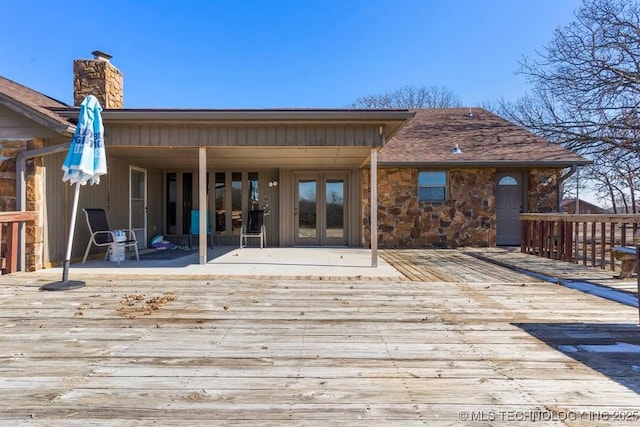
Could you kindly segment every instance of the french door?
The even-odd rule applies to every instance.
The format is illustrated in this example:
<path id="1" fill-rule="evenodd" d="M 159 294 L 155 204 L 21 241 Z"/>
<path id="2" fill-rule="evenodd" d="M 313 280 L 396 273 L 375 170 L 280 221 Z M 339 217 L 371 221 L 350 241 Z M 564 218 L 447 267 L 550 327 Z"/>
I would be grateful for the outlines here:
<path id="1" fill-rule="evenodd" d="M 294 225 L 295 244 L 299 246 L 342 246 L 347 245 L 347 218 L 345 206 L 346 194 L 346 174 L 316 173 L 318 174 L 296 174 L 295 181 Z"/>

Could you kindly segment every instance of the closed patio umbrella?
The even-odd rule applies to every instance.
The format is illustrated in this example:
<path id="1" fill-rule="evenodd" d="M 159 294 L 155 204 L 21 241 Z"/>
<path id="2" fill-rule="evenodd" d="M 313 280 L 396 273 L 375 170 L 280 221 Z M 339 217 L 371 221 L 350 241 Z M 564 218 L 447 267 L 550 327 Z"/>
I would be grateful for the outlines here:
<path id="1" fill-rule="evenodd" d="M 44 285 L 40 290 L 63 290 L 79 288 L 86 284 L 82 281 L 67 280 L 77 213 L 80 187 L 88 182 L 92 184 L 99 184 L 101 175 L 107 174 L 106 160 L 104 144 L 104 129 L 101 116 L 102 108 L 94 95 L 88 95 L 80 105 L 80 112 L 76 129 L 66 158 L 62 167 L 64 172 L 63 181 L 69 181 L 75 188 L 66 254 L 63 266 L 63 273 L 62 280 Z"/>

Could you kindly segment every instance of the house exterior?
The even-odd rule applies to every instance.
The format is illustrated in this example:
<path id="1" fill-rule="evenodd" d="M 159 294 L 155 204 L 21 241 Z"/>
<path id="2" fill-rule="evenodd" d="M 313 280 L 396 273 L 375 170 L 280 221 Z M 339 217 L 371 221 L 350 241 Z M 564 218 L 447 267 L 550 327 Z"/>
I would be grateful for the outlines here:
<path id="1" fill-rule="evenodd" d="M 112 228 L 134 228 L 141 248 L 147 247 L 152 236 L 161 235 L 177 244 L 187 244 L 192 210 L 198 210 L 203 225 L 208 216 L 214 245 L 238 245 L 240 229 L 250 210 L 264 210 L 268 246 L 426 247 L 489 246 L 518 243 L 505 230 L 516 226 L 519 211 L 557 212 L 559 183 L 568 168 L 587 163 L 585 159 L 533 135 L 481 109 L 401 110 L 297 109 L 233 110 L 207 109 L 124 109 L 123 74 L 111 63 L 109 55 L 96 51 L 93 59 L 74 61 L 74 106 L 70 106 L 7 79 L 0 78 L 0 210 L 35 210 L 40 220 L 23 228 L 22 259 L 24 269 L 33 270 L 58 264 L 63 261 L 70 218 L 72 189 L 61 181 L 61 167 L 74 130 L 81 101 L 89 94 L 95 95 L 102 105 L 108 172 L 99 185 L 83 187 L 78 206 L 106 208 Z M 84 217 L 78 214 L 72 257 L 80 260 L 90 236 Z M 206 236 L 200 236 L 200 253 L 206 257 Z M 463 153 L 450 153 L 455 143 Z"/>
<path id="2" fill-rule="evenodd" d="M 585 159 L 481 108 L 420 109 L 411 120 L 380 150 L 378 168 L 378 211 L 379 243 L 381 247 L 400 248 L 520 245 L 520 224 L 518 216 L 520 212 L 546 213 L 559 211 L 559 200 L 562 182 L 579 166 L 590 163 Z M 364 190 L 369 188 L 366 170 L 362 175 Z"/>

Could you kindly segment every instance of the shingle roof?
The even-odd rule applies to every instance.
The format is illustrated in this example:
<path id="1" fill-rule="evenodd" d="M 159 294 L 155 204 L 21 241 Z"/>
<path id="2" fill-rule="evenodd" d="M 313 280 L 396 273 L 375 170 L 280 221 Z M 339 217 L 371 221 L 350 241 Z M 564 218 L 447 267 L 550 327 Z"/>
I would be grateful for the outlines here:
<path id="1" fill-rule="evenodd" d="M 415 115 L 379 152 L 378 161 L 382 164 L 447 165 L 451 166 L 462 165 L 488 166 L 493 165 L 530 165 L 567 166 L 573 164 L 589 164 L 588 160 L 554 143 L 548 141 L 482 108 L 447 108 L 443 109 L 417 109 Z M 450 153 L 457 143 L 463 154 Z"/>
<path id="2" fill-rule="evenodd" d="M 0 103 L 15 111 L 24 115 L 39 123 L 56 131 L 64 133 L 69 131 L 73 132 L 73 126 L 68 120 L 54 112 L 53 109 L 58 109 L 69 108 L 68 105 L 47 96 L 41 93 L 8 79 L 4 77 L 0 76 Z"/>

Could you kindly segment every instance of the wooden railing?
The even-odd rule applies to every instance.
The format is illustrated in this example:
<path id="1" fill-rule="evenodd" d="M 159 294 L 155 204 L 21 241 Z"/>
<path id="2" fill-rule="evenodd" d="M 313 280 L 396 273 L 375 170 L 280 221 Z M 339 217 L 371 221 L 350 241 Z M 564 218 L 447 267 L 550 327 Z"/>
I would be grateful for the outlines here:
<path id="1" fill-rule="evenodd" d="M 524 213 L 520 215 L 521 225 L 521 252 L 583 265 L 587 265 L 604 269 L 609 268 L 613 271 L 619 268 L 613 255 L 610 250 L 612 246 L 620 246 L 640 244 L 640 240 L 634 241 L 634 236 L 640 227 L 640 215 L 613 215 L 561 214 L 557 213 L 549 214 Z"/>
<path id="2" fill-rule="evenodd" d="M 0 241 L 2 243 L 3 229 L 6 229 L 6 249 L 3 256 L 0 253 L 0 268 L 3 274 L 12 273 L 17 271 L 18 239 L 18 227 L 21 222 L 32 221 L 37 220 L 37 213 L 32 211 L 22 211 L 18 212 L 0 212 Z"/>

